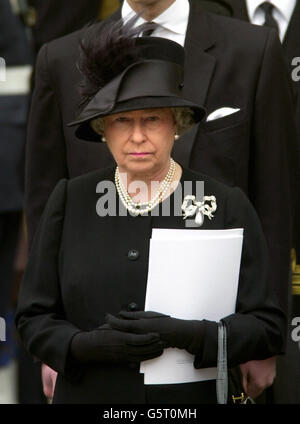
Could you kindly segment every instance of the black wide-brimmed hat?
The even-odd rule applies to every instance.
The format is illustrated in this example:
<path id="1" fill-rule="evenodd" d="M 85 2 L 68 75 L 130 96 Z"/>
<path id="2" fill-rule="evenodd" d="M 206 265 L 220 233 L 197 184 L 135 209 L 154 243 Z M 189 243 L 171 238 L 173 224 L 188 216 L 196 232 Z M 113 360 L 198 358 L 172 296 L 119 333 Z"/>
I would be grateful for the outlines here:
<path id="1" fill-rule="evenodd" d="M 76 137 L 90 141 L 99 141 L 100 137 L 89 124 L 95 119 L 122 112 L 145 109 L 186 107 L 192 110 L 195 123 L 201 121 L 205 115 L 205 109 L 183 97 L 183 80 L 184 50 L 182 46 L 177 43 L 167 39 L 155 37 L 136 37 L 128 36 L 128 29 L 126 25 L 118 37 L 118 41 L 110 41 L 116 30 L 110 30 L 109 37 L 105 36 L 105 44 L 95 54 L 95 46 L 97 42 L 103 35 L 103 29 L 97 39 L 94 33 L 94 46 L 85 50 L 85 60 L 89 64 L 81 67 L 85 83 L 93 87 L 85 97 L 85 104 L 76 120 L 68 124 L 68 126 L 77 126 Z"/>

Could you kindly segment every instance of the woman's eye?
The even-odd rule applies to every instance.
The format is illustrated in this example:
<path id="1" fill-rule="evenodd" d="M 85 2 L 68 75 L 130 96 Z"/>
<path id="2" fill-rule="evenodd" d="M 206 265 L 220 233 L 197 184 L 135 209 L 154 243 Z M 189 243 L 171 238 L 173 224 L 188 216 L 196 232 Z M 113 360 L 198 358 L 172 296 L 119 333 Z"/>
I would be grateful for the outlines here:
<path id="1" fill-rule="evenodd" d="M 157 116 L 151 116 L 147 117 L 147 120 L 151 122 L 158 121 L 159 119 L 159 117 Z"/>
<path id="2" fill-rule="evenodd" d="M 120 117 L 116 119 L 116 121 L 121 123 L 129 121 L 128 120 L 128 118 L 124 117 Z"/>

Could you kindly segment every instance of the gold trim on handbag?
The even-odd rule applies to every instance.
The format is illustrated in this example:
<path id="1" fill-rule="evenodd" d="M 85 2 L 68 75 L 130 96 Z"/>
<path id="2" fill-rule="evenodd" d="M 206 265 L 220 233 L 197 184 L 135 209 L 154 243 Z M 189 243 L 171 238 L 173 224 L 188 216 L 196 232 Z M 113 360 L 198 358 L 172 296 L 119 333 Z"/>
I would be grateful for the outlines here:
<path id="1" fill-rule="evenodd" d="M 297 263 L 296 253 L 295 249 L 292 249 L 292 294 L 295 295 L 300 295 L 300 265 L 298 264 Z"/>

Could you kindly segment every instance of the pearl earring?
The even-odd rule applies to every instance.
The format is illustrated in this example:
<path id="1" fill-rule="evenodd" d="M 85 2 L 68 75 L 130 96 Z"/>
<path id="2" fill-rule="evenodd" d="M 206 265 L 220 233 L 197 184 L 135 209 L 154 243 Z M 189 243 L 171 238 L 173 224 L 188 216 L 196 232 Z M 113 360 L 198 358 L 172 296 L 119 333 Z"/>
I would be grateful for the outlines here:
<path id="1" fill-rule="evenodd" d="M 101 138 L 102 142 L 104 142 L 105 144 L 106 140 L 106 139 L 103 135 Z"/>
<path id="2" fill-rule="evenodd" d="M 176 141 L 181 137 L 176 133 L 174 137 Z"/>

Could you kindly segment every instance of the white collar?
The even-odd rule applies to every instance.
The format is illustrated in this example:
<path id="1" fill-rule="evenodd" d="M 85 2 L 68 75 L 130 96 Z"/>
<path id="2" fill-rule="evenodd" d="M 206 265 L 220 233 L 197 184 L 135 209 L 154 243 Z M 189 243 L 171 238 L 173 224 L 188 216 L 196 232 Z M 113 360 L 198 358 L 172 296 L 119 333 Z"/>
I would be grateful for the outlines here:
<path id="1" fill-rule="evenodd" d="M 184 35 L 186 31 L 186 23 L 188 19 L 189 15 L 189 0 L 176 0 L 173 4 L 160 15 L 154 19 L 154 22 L 166 29 L 170 31 L 175 33 Z M 126 0 L 125 0 L 122 7 L 122 18 L 132 17 L 135 13 Z M 143 18 L 139 18 L 135 25 L 136 26 L 140 25 L 146 22 Z"/>
<path id="2" fill-rule="evenodd" d="M 297 0 L 266 0 L 268 1 L 274 5 L 281 14 L 284 19 L 288 22 L 289 22 L 292 16 L 296 3 Z M 261 0 L 246 0 L 249 17 L 250 21 L 252 21 L 256 12 L 258 7 L 265 1 Z"/>

